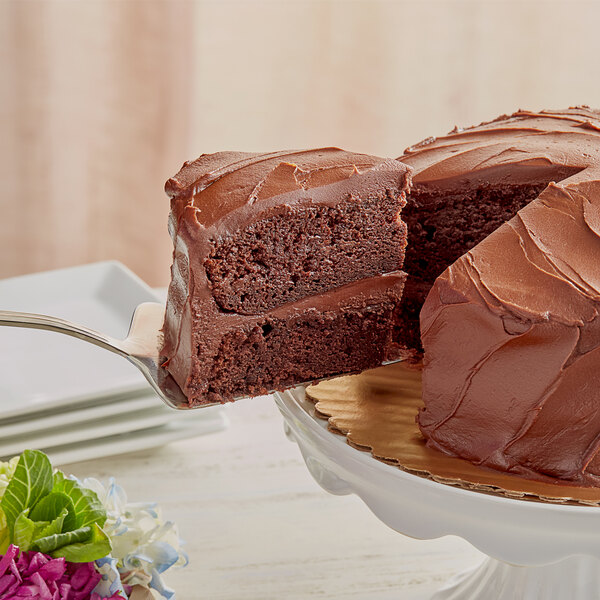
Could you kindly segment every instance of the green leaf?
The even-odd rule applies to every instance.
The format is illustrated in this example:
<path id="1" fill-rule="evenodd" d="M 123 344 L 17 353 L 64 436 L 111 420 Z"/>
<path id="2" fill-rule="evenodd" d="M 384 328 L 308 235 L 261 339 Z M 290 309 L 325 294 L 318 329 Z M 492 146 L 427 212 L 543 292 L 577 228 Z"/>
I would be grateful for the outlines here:
<path id="1" fill-rule="evenodd" d="M 35 522 L 28 518 L 29 509 L 24 509 L 18 516 L 15 522 L 13 540 L 15 545 L 19 546 L 21 550 L 26 551 L 30 549 L 35 531 Z"/>
<path id="2" fill-rule="evenodd" d="M 67 514 L 62 531 L 72 531 L 78 527 L 74 503 L 68 495 L 62 492 L 55 492 L 53 491 L 39 501 L 31 511 L 29 517 L 35 521 L 44 521 L 49 522 L 53 521 L 62 513 L 64 509 L 67 509 Z"/>
<path id="3" fill-rule="evenodd" d="M 34 524 L 34 531 L 33 535 L 32 540 L 33 541 L 42 536 L 40 535 L 44 528 L 45 528 L 51 523 L 47 521 L 35 521 Z"/>
<path id="4" fill-rule="evenodd" d="M 69 532 L 56 534 L 41 538 L 35 541 L 32 547 L 35 550 L 48 554 L 63 547 L 76 543 L 84 542 L 90 539 L 92 535 L 92 531 L 91 527 L 83 527 Z"/>
<path id="5" fill-rule="evenodd" d="M 6 462 L 0 462 L 0 499 L 1 499 L 8 484 L 13 475 L 17 465 L 19 458 L 17 455 Z"/>
<path id="6" fill-rule="evenodd" d="M 64 508 L 60 515 L 56 517 L 53 521 L 49 523 L 36 535 L 35 540 L 46 537 L 62 533 L 64 528 L 63 524 L 68 514 L 68 509 Z"/>
<path id="7" fill-rule="evenodd" d="M 44 496 L 50 493 L 53 485 L 52 469 L 49 459 L 44 453 L 34 450 L 25 450 L 20 457 L 13 476 L 8 485 L 0 502 L 0 506 L 4 511 L 9 529 L 13 532 L 15 523 L 18 517 L 24 510 L 32 507 Z"/>
<path id="8" fill-rule="evenodd" d="M 92 535 L 88 541 L 81 543 L 75 543 L 62 547 L 50 554 L 54 558 L 64 557 L 68 562 L 91 562 L 104 557 L 110 554 L 112 550 L 110 540 L 105 532 L 95 523 L 92 527 Z"/>
<path id="9" fill-rule="evenodd" d="M 0 555 L 4 555 L 8 548 L 10 541 L 10 536 L 6 518 L 4 511 L 0 507 Z"/>
<path id="10" fill-rule="evenodd" d="M 76 521 L 75 527 L 79 528 L 96 524 L 102 527 L 107 519 L 106 511 L 95 492 L 81 486 L 78 482 L 66 478 L 62 472 L 57 471 L 54 476 L 54 483 L 53 492 L 60 492 L 66 494 L 73 502 Z"/>

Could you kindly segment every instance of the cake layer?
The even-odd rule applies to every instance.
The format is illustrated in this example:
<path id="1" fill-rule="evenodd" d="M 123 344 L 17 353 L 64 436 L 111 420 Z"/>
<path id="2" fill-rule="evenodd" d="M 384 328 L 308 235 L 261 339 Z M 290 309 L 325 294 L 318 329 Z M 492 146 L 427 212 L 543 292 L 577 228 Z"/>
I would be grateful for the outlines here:
<path id="1" fill-rule="evenodd" d="M 211 359 L 202 351 L 193 368 L 193 374 L 188 387 L 191 396 L 199 403 L 228 400 L 241 396 L 263 394 L 273 390 L 281 390 L 298 383 L 341 374 L 362 371 L 398 357 L 392 341 L 395 311 L 401 299 L 405 273 L 400 272 L 384 275 L 349 284 L 321 296 L 308 298 L 268 312 L 260 316 L 236 318 L 230 322 L 223 320 L 219 346 Z"/>
<path id="2" fill-rule="evenodd" d="M 205 264 L 214 299 L 222 309 L 245 314 L 256 314 L 288 302 L 348 283 L 361 278 L 399 269 L 402 265 L 406 240 L 406 224 L 398 217 L 405 202 L 403 194 L 394 195 L 381 188 L 379 195 L 360 199 L 351 197 L 334 206 L 315 206 L 291 208 L 282 214 L 259 221 L 216 244 Z"/>
<path id="3" fill-rule="evenodd" d="M 507 221 L 542 192 L 551 181 L 556 181 L 561 174 L 550 168 L 543 178 L 534 183 L 510 184 L 495 182 L 477 186 L 464 182 L 458 187 L 441 188 L 434 185 L 422 184 L 415 186 L 410 195 L 410 205 L 404 215 L 410 234 L 405 261 L 406 269 L 412 277 L 431 284 L 448 266 Z"/>
<path id="4" fill-rule="evenodd" d="M 212 319 L 210 329 L 199 328 L 192 312 L 186 312 L 181 329 L 182 338 L 192 338 L 191 352 L 180 353 L 169 365 L 169 371 L 194 404 L 232 400 L 235 396 L 257 395 L 276 389 L 283 389 L 297 383 L 369 368 L 398 357 L 392 338 L 397 307 L 400 303 L 405 277 L 404 272 L 396 272 L 354 282 L 318 296 L 314 296 L 290 303 L 256 316 L 221 313 Z"/>
<path id="5" fill-rule="evenodd" d="M 573 171 L 570 177 L 558 184 L 551 184 L 516 215 L 455 262 L 436 281 L 421 311 L 422 338 L 424 349 L 423 397 L 425 406 L 417 421 L 430 446 L 489 467 L 537 478 L 553 478 L 582 485 L 600 485 L 600 290 L 600 114 L 585 108 L 551 113 L 522 113 L 481 127 L 482 143 L 485 147 L 487 127 L 496 135 L 506 126 L 507 136 L 502 145 L 495 144 L 493 161 L 499 162 L 522 152 L 523 161 L 545 158 L 545 163 Z M 476 130 L 467 134 L 472 141 Z"/>

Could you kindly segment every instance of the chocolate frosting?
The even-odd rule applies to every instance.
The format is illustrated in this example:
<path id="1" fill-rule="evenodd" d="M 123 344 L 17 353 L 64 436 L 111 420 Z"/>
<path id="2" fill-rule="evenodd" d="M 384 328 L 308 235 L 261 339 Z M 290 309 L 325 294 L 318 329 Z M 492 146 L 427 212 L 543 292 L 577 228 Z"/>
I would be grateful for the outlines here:
<path id="1" fill-rule="evenodd" d="M 364 171 L 390 169 L 396 173 L 404 174 L 409 170 L 392 160 L 347 152 L 338 148 L 325 148 L 316 150 L 284 151 L 264 154 L 256 153 L 224 152 L 202 156 L 192 162 L 186 162 L 178 173 L 166 183 L 165 190 L 172 199 L 172 207 L 175 214 L 184 212 L 186 207 L 193 209 L 196 221 L 205 227 L 210 227 L 234 213 L 241 213 L 246 217 L 253 212 L 257 213 L 256 204 L 280 205 L 295 201 L 307 196 L 307 191 L 347 180 Z M 329 199 L 330 205 L 338 201 L 334 194 Z M 375 178 L 374 185 L 381 184 Z"/>
<path id="2" fill-rule="evenodd" d="M 214 300 L 204 264 L 215 244 L 254 222 L 278 215 L 283 215 L 297 207 L 334 206 L 343 198 L 385 193 L 389 189 L 401 194 L 408 182 L 410 169 L 397 161 L 347 152 L 334 147 L 314 150 L 279 152 L 269 154 L 226 152 L 203 156 L 184 165 L 177 175 L 168 181 L 165 188 L 171 199 L 170 231 L 175 245 L 171 284 L 169 289 L 162 351 L 167 369 L 190 398 L 199 397 L 209 382 L 211 365 L 207 360 L 199 361 L 198 356 L 215 356 L 223 334 L 236 328 L 249 329 L 264 321 L 267 316 L 284 317 L 310 310 L 327 311 L 350 305 L 367 305 L 372 295 L 386 289 L 398 291 L 404 286 L 405 274 L 398 272 L 347 285 L 334 291 L 289 303 L 260 315 L 244 315 L 222 310 Z"/>
<path id="3" fill-rule="evenodd" d="M 558 183 L 552 183 L 519 213 L 454 263 L 436 281 L 421 311 L 421 330 L 424 349 L 423 397 L 425 405 L 417 420 L 430 446 L 482 465 L 539 479 L 560 480 L 581 485 L 600 485 L 600 185 L 600 113 L 584 106 L 560 111 L 520 112 L 408 149 L 409 162 L 416 167 L 415 181 L 437 181 L 443 187 L 449 180 L 530 181 L 538 168 L 572 174 Z"/>
<path id="4" fill-rule="evenodd" d="M 547 179 L 548 174 L 555 174 L 555 182 L 572 176 L 571 182 L 588 180 L 587 174 L 580 173 L 580 177 L 572 177 L 578 172 L 591 168 L 598 164 L 600 152 L 597 142 L 600 133 L 598 112 L 584 106 L 560 111 L 547 111 L 535 112 L 520 110 L 510 116 L 503 115 L 490 122 L 483 123 L 478 126 L 464 129 L 456 128 L 445 137 L 429 138 L 405 150 L 405 154 L 398 159 L 414 168 L 413 184 L 427 184 L 442 188 L 467 183 L 529 183 Z"/>

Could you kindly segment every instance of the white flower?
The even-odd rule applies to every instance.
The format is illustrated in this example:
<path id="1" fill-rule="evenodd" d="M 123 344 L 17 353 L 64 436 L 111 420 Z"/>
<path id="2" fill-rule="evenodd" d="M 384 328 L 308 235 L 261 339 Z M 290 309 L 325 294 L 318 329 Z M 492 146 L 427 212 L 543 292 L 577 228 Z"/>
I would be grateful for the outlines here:
<path id="1" fill-rule="evenodd" d="M 111 479 L 107 489 L 96 479 L 88 478 L 83 480 L 82 485 L 94 491 L 107 510 L 107 519 L 104 529 L 111 539 L 113 549 L 111 556 L 117 560 L 117 565 L 124 583 L 131 585 L 139 584 L 150 587 L 158 599 L 174 600 L 174 593 L 163 585 L 160 574 L 173 566 L 185 566 L 189 560 L 182 549 L 176 526 L 171 522 L 163 521 L 160 510 L 155 503 L 128 503 L 124 490 Z"/>

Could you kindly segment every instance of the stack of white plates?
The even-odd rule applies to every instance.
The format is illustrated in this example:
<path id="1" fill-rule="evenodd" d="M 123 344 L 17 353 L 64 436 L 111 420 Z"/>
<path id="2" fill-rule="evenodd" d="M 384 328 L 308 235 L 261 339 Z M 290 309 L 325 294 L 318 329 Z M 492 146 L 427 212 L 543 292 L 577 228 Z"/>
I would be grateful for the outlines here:
<path id="1" fill-rule="evenodd" d="M 228 423 L 221 407 L 178 412 L 164 406 L 135 367 L 122 358 L 85 342 L 52 332 L 0 326 L 0 459 L 5 459 L 29 448 L 43 449 L 55 464 L 85 460 L 153 447 L 173 441 L 223 429 Z M 121 264 L 116 262 L 103 262 L 84 266 L 0 280 L 0 309 L 40 313 L 66 319 L 118 338 L 126 337 L 134 308 L 142 302 L 163 301 L 161 297 Z"/>

